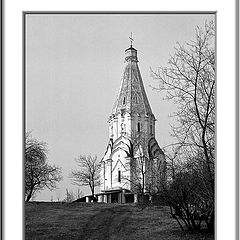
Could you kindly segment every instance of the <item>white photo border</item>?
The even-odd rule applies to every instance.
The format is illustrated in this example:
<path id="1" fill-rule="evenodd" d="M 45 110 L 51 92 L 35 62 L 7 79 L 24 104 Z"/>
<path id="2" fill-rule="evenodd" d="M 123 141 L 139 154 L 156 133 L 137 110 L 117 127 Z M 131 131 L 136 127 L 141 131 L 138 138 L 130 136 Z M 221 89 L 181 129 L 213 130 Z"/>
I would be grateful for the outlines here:
<path id="1" fill-rule="evenodd" d="M 237 3 L 233 0 L 226 1 L 212 0 L 203 0 L 199 2 L 189 0 L 147 1 L 130 1 L 122 0 L 121 2 L 106 0 L 99 1 L 95 0 L 86 1 L 85 3 L 72 0 L 65 1 L 61 0 L 54 0 L 50 1 L 44 0 L 40 1 L 22 0 L 6 0 L 4 8 L 4 105 L 4 160 L 3 167 L 4 175 L 3 188 L 4 232 L 4 239 L 21 239 L 23 236 L 23 208 L 22 183 L 23 173 L 22 169 L 23 143 L 23 63 L 23 12 L 28 11 L 102 11 L 140 11 L 149 12 L 147 11 L 167 12 L 171 13 L 176 12 L 217 12 L 217 160 L 217 187 L 216 191 L 217 207 L 217 229 L 216 236 L 218 240 L 235 239 L 238 233 L 238 203 L 238 185 L 235 184 L 238 179 L 238 165 L 237 161 L 238 153 L 238 109 L 236 104 L 238 99 L 238 61 L 237 53 L 239 49 L 237 43 L 238 39 L 236 6 L 238 7 Z"/>

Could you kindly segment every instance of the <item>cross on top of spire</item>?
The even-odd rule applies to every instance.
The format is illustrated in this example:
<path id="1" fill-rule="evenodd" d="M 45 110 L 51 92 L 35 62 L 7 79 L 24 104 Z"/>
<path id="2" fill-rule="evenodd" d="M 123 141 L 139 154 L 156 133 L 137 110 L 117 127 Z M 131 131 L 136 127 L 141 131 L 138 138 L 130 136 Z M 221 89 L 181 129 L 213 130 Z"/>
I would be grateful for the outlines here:
<path id="1" fill-rule="evenodd" d="M 131 33 L 131 36 L 129 37 L 130 41 L 131 46 L 130 44 L 131 48 L 132 47 L 132 43 L 134 40 L 132 35 L 132 31 Z"/>

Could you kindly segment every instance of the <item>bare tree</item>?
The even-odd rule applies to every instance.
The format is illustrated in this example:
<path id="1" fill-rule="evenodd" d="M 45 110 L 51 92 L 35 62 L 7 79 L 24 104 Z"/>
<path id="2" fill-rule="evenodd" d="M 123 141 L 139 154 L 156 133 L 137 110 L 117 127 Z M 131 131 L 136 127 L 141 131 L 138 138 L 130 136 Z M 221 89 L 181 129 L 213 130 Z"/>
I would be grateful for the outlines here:
<path id="1" fill-rule="evenodd" d="M 57 201 L 60 202 L 61 194 L 61 192 L 59 191 L 57 191 L 56 194 Z"/>
<path id="2" fill-rule="evenodd" d="M 202 228 L 204 221 L 209 231 L 213 231 L 212 227 L 212 223 L 214 212 L 214 206 L 211 201 L 212 197 L 213 198 L 210 184 L 207 177 L 205 173 L 206 161 L 204 161 L 202 157 L 203 153 L 199 153 L 199 156 L 186 162 L 175 172 L 175 176 L 171 183 L 163 188 L 163 197 L 165 201 L 170 207 L 170 212 L 173 218 L 176 219 L 182 229 L 184 229 L 184 224 L 188 230 L 193 230 L 198 231 Z"/>
<path id="3" fill-rule="evenodd" d="M 100 165 L 96 156 L 94 158 L 90 155 L 87 156 L 81 155 L 76 159 L 76 161 L 78 165 L 79 169 L 72 170 L 70 177 L 71 177 L 73 184 L 75 184 L 79 186 L 89 186 L 91 190 L 92 195 L 94 195 L 94 193 L 95 187 L 100 185 Z"/>
<path id="4" fill-rule="evenodd" d="M 131 169 L 132 177 L 132 183 L 135 187 L 136 192 L 141 194 L 143 196 L 146 189 L 146 176 L 149 169 L 148 168 L 148 160 L 149 160 L 147 152 L 148 146 L 148 141 L 147 136 L 144 132 L 140 131 L 142 132 L 134 132 L 133 135 L 132 139 L 133 149 L 134 154 L 131 165 L 132 165 Z"/>
<path id="5" fill-rule="evenodd" d="M 75 200 L 75 196 L 72 190 L 68 190 L 68 188 L 66 188 L 66 196 L 63 200 L 63 202 L 69 203 Z"/>
<path id="6" fill-rule="evenodd" d="M 83 197 L 83 193 L 80 188 L 77 188 L 76 192 L 75 196 L 76 194 L 76 199 L 78 199 L 82 197 Z"/>
<path id="7" fill-rule="evenodd" d="M 52 166 L 47 163 L 47 145 L 45 142 L 41 142 L 36 139 L 32 137 L 30 133 L 27 132 L 25 142 L 25 197 L 27 202 L 32 198 L 35 193 L 44 189 L 47 188 L 51 190 L 55 188 L 57 183 L 62 180 L 61 168 L 54 165 Z"/>
<path id="8" fill-rule="evenodd" d="M 170 157 L 170 163 L 173 179 L 178 175 L 178 181 L 181 174 L 177 174 L 174 164 L 177 160 L 181 162 L 187 161 L 195 164 L 195 169 L 198 169 L 198 177 L 204 181 L 205 188 L 201 190 L 208 193 L 203 200 L 204 204 L 209 206 L 208 211 L 212 213 L 208 224 L 210 228 L 214 229 L 214 172 L 215 150 L 215 51 L 214 47 L 215 35 L 215 27 L 213 21 L 208 24 L 206 23 L 204 29 L 197 27 L 196 32 L 195 40 L 189 42 L 184 45 L 177 43 L 175 50 L 175 54 L 171 56 L 168 63 L 168 67 L 160 68 L 156 71 L 152 71 L 152 75 L 154 79 L 158 80 L 159 85 L 155 89 L 166 91 L 166 99 L 171 100 L 179 107 L 173 115 L 177 121 L 176 125 L 172 126 L 172 132 L 177 140 L 174 150 L 175 154 Z M 194 195 L 197 200 L 200 193 L 195 191 Z M 201 156 L 201 161 L 196 160 Z"/>
<path id="9" fill-rule="evenodd" d="M 205 159 L 208 166 L 209 176 L 212 182 L 212 187 L 214 190 L 214 184 L 213 167 L 215 152 L 215 55 L 214 42 L 215 30 L 213 22 L 206 24 L 204 30 L 200 28 L 196 28 L 196 39 L 183 46 L 178 43 L 175 54 L 169 58 L 169 67 L 161 68 L 157 72 L 152 71 L 152 76 L 159 81 L 159 90 L 165 90 L 167 93 L 167 99 L 172 100 L 177 104 L 178 109 L 173 115 L 176 119 L 178 124 L 172 128 L 174 136 L 177 138 L 178 142 L 188 148 L 188 155 L 191 151 L 195 156 L 199 148 L 203 150 Z"/>

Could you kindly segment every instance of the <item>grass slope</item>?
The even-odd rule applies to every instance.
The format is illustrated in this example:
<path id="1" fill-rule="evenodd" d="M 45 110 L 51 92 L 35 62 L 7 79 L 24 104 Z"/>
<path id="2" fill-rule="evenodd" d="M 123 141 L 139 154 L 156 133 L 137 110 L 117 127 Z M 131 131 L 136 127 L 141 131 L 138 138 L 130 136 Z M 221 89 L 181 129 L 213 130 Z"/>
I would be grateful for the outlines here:
<path id="1" fill-rule="evenodd" d="M 25 239 L 28 240 L 49 239 L 47 240 L 56 239 L 69 240 L 73 239 L 84 240 L 134 240 L 138 239 L 145 240 L 145 239 L 152 240 L 211 240 L 214 238 L 210 235 L 204 234 L 197 234 L 182 232 L 176 222 L 170 217 L 167 207 L 157 207 L 153 206 L 141 209 L 133 205 L 125 204 L 121 205 L 117 204 L 91 203 L 64 203 L 28 202 L 25 206 Z"/>

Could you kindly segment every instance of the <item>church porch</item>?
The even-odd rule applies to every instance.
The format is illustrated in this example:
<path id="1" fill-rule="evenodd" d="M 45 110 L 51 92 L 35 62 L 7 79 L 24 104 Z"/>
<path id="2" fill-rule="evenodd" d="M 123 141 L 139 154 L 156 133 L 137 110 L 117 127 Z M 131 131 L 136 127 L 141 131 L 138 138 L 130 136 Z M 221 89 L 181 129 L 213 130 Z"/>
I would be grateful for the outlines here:
<path id="1" fill-rule="evenodd" d="M 129 191 L 130 190 L 108 190 L 101 193 L 96 194 L 97 200 L 97 202 L 114 203 L 118 203 L 122 204 L 127 203 L 131 203 L 136 202 L 137 197 L 134 197 L 134 194 Z"/>

